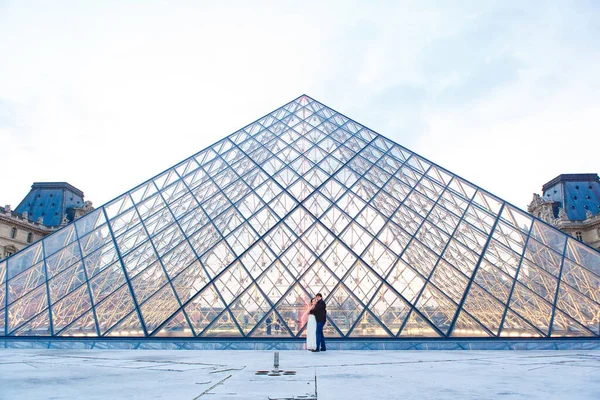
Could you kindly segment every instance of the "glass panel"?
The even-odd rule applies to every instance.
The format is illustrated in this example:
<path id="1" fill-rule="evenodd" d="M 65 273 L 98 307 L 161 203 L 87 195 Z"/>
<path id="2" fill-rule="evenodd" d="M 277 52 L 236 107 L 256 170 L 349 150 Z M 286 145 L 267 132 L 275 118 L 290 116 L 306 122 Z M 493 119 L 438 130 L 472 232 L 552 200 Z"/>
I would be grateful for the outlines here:
<path id="1" fill-rule="evenodd" d="M 44 263 L 40 261 L 37 265 L 22 273 L 8 282 L 8 305 L 32 290 L 45 282 L 46 278 L 44 270 Z"/>
<path id="2" fill-rule="evenodd" d="M 541 333 L 530 324 L 523 319 L 519 317 L 513 312 L 511 310 L 507 310 L 507 312 L 500 335 L 502 337 L 538 337 L 542 336 Z"/>
<path id="3" fill-rule="evenodd" d="M 600 277 L 579 266 L 568 259 L 564 260 L 561 279 L 577 290 L 598 303 L 600 303 Z"/>
<path id="4" fill-rule="evenodd" d="M 301 241 L 311 250 L 317 255 L 320 255 L 329 245 L 334 239 L 334 235 L 333 237 L 322 224 L 316 223 L 302 236 Z"/>
<path id="5" fill-rule="evenodd" d="M 594 334 L 589 330 L 585 328 L 580 324 L 570 317 L 558 310 L 556 310 L 553 322 L 552 337 L 571 337 L 594 336 Z"/>
<path id="6" fill-rule="evenodd" d="M 353 294 L 365 305 L 369 303 L 375 292 L 381 284 L 381 280 L 364 264 L 359 260 L 348 274 L 344 280 L 344 282 Z"/>
<path id="7" fill-rule="evenodd" d="M 437 266 L 431 278 L 431 282 L 447 296 L 458 304 L 461 301 L 468 283 L 468 281 L 464 275 L 442 259 Z"/>
<path id="8" fill-rule="evenodd" d="M 123 262 L 128 275 L 131 277 L 135 276 L 149 265 L 156 261 L 157 257 L 154 251 L 152 244 L 148 241 L 135 249 L 125 257 L 124 256 Z"/>
<path id="9" fill-rule="evenodd" d="M 471 199 L 476 191 L 475 187 L 463 180 L 455 176 L 450 183 L 449 186 L 454 192 L 466 199 Z"/>
<path id="10" fill-rule="evenodd" d="M 267 296 L 273 304 L 277 303 L 292 285 L 294 283 L 294 279 L 285 267 L 283 263 L 277 260 L 268 270 L 265 274 L 262 275 L 258 281 L 258 285 Z"/>
<path id="11" fill-rule="evenodd" d="M 348 337 L 390 337 L 391 335 L 371 312 L 367 310 L 362 315 L 360 319 L 350 333 Z"/>
<path id="12" fill-rule="evenodd" d="M 447 249 L 442 257 L 468 277 L 471 276 L 478 262 L 479 256 L 470 251 L 459 242 L 453 239 L 449 243 Z"/>
<path id="13" fill-rule="evenodd" d="M 184 315 L 183 311 L 180 311 L 157 333 L 153 336 L 162 337 L 194 337 L 193 333 Z"/>
<path id="14" fill-rule="evenodd" d="M 454 328 L 451 334 L 452 337 L 488 337 L 492 336 L 483 326 L 478 323 L 472 318 L 463 310 L 462 310 L 459 315 L 454 326 Z"/>
<path id="15" fill-rule="evenodd" d="M 83 314 L 92 307 L 86 284 L 79 288 L 52 306 L 52 318 L 54 331 L 57 332 L 61 330 Z"/>
<path id="16" fill-rule="evenodd" d="M 489 243 L 485 254 L 483 258 L 512 278 L 514 278 L 521 262 L 521 259 L 520 255 L 509 250 L 496 241 L 492 239 Z"/>
<path id="17" fill-rule="evenodd" d="M 109 229 L 107 225 L 103 225 L 103 226 L 84 237 L 80 240 L 81 249 L 84 256 L 86 256 L 104 245 L 112 242 L 112 237 L 110 233 Z"/>
<path id="18" fill-rule="evenodd" d="M 552 307 L 540 297 L 529 290 L 519 283 L 516 283 L 511 299 L 510 307 L 539 330 L 546 336 L 548 332 L 552 310 Z"/>
<path id="19" fill-rule="evenodd" d="M 484 259 L 481 263 L 479 268 L 475 276 L 475 281 L 488 292 L 499 300 L 505 303 L 507 302 L 514 282 L 514 277 L 509 276 L 502 272 L 491 263 Z"/>
<path id="20" fill-rule="evenodd" d="M 371 268 L 375 270 L 380 276 L 385 277 L 394 263 L 396 262 L 397 258 L 395 254 L 393 253 L 380 242 L 378 240 L 374 240 L 369 247 L 363 256 L 363 260 L 365 260 Z"/>
<path id="21" fill-rule="evenodd" d="M 562 256 L 554 251 L 531 238 L 527 243 L 527 248 L 525 253 L 525 257 L 534 262 L 537 266 L 542 268 L 554 276 L 558 276 L 562 260 Z"/>
<path id="22" fill-rule="evenodd" d="M 234 299 L 235 299 L 252 283 L 251 278 L 241 263 L 237 261 L 226 270 L 219 276 L 215 282 L 215 287 L 221 294 L 226 304 L 230 305 Z"/>
<path id="23" fill-rule="evenodd" d="M 180 243 L 177 247 L 167 254 L 162 257 L 161 261 L 166 271 L 168 276 L 172 279 L 195 260 L 195 255 L 192 250 L 188 243 L 184 241 L 185 242 Z"/>
<path id="24" fill-rule="evenodd" d="M 571 288 L 561 283 L 559 290 L 556 306 L 566 313 L 570 317 L 574 319 L 597 335 L 600 335 L 600 304 L 590 300 Z"/>
<path id="25" fill-rule="evenodd" d="M 7 330 L 9 334 L 15 329 L 44 310 L 48 308 L 47 294 L 45 285 L 39 287 L 25 296 L 18 300 L 8 307 L 8 321 Z"/>
<path id="26" fill-rule="evenodd" d="M 246 336 L 253 329 L 264 316 L 265 314 L 271 307 L 269 303 L 262 294 L 256 285 L 252 285 L 230 306 L 230 310 L 236 320 Z M 273 329 L 276 331 L 283 330 L 287 330 L 286 327 L 285 321 L 275 320 L 273 323 Z"/>
<path id="27" fill-rule="evenodd" d="M 98 336 L 93 312 L 94 311 L 90 310 L 79 318 L 69 326 L 56 334 L 59 336 Z M 57 332 L 56 327 L 55 328 L 55 332 Z"/>
<path id="28" fill-rule="evenodd" d="M 8 264 L 7 268 L 8 272 L 7 276 L 9 280 L 10 279 L 35 264 L 42 260 L 43 256 L 42 251 L 42 246 L 41 242 L 39 242 L 30 246 L 12 257 L 8 260 Z"/>
<path id="29" fill-rule="evenodd" d="M 67 247 L 50 257 L 46 259 L 46 264 L 48 276 L 50 278 L 56 275 L 62 271 L 66 268 L 81 260 L 81 255 L 79 245 L 78 243 L 73 243 Z"/>
<path id="30" fill-rule="evenodd" d="M 427 321 L 415 312 L 412 312 L 400 333 L 400 337 L 440 337 L 439 333 L 434 329 L 431 326 Z"/>
<path id="31" fill-rule="evenodd" d="M 206 337 L 234 337 L 243 336 L 235 322 L 233 317 L 227 310 L 215 321 L 212 324 L 206 331 L 201 334 L 201 336 Z"/>
<path id="32" fill-rule="evenodd" d="M 566 239 L 566 235 L 560 232 L 555 229 L 551 228 L 539 221 L 535 219 L 531 233 L 532 237 L 561 254 L 563 253 L 565 243 Z"/>
<path id="33" fill-rule="evenodd" d="M 101 335 L 102 335 L 117 322 L 134 310 L 134 304 L 132 300 L 129 288 L 125 285 L 105 299 L 99 304 L 97 304 L 95 308 Z"/>
<path id="34" fill-rule="evenodd" d="M 194 330 L 199 337 L 207 326 L 217 318 L 220 313 L 225 309 L 225 307 L 212 283 L 211 285 L 205 287 L 185 308 L 186 313 L 189 318 Z"/>
<path id="35" fill-rule="evenodd" d="M 589 270 L 600 276 L 600 256 L 597 252 L 590 249 L 579 242 L 573 239 L 569 238 L 567 247 L 566 256 L 577 263 L 583 266 Z"/>
<path id="36" fill-rule="evenodd" d="M 484 290 L 476 284 L 472 284 L 464 304 L 463 307 L 467 312 L 481 323 L 495 335 L 498 333 L 506 306 L 491 296 Z"/>
<path id="37" fill-rule="evenodd" d="M 525 233 L 528 233 L 532 222 L 532 218 L 526 214 L 519 210 L 509 205 L 505 205 L 501 215 L 501 218 L 506 222 Z"/>
<path id="38" fill-rule="evenodd" d="M 5 282 L 6 268 L 6 263 L 0 263 L 0 310 L 4 309 L 6 305 L 6 286 Z M 1 330 L 0 328 L 0 333 L 3 332 L 2 328 Z M 2 324 L 4 323 L 3 321 Z"/>
<path id="39" fill-rule="evenodd" d="M 182 302 L 185 302 L 192 297 L 207 285 L 209 281 L 209 279 L 207 275 L 199 261 L 195 261 L 172 280 L 172 284 L 178 296 Z"/>
<path id="40" fill-rule="evenodd" d="M 302 327 L 306 324 L 307 318 L 307 312 L 310 302 L 310 296 L 302 289 L 300 285 L 295 285 L 283 298 L 277 306 L 278 313 L 286 323 L 286 324 L 291 331 L 293 335 L 297 335 Z M 328 311 L 330 307 L 329 301 L 327 299 L 328 306 Z"/>
<path id="41" fill-rule="evenodd" d="M 106 268 L 100 273 L 90 280 L 90 286 L 94 302 L 97 304 L 118 288 L 126 283 L 122 268 L 119 261 L 117 261 Z"/>
<path id="42" fill-rule="evenodd" d="M 521 266 L 517 280 L 523 284 L 539 296 L 543 298 L 547 301 L 552 304 L 554 300 L 558 283 L 558 279 L 526 260 L 524 260 Z"/>
<path id="43" fill-rule="evenodd" d="M 68 245 L 73 242 L 76 238 L 75 232 L 74 225 L 69 225 L 64 228 L 49 236 L 43 241 L 44 245 L 45 258 L 53 254 L 57 251 Z"/>
<path id="44" fill-rule="evenodd" d="M 425 246 L 414 239 L 407 248 L 402 257 L 403 260 L 407 262 L 410 266 L 419 272 L 423 277 L 428 277 L 431 272 L 437 263 L 438 257 Z"/>
<path id="45" fill-rule="evenodd" d="M 138 303 L 144 302 L 147 298 L 151 296 L 167 282 L 165 275 L 159 262 L 156 262 L 145 269 L 134 278 L 131 280 L 131 284 Z"/>
<path id="46" fill-rule="evenodd" d="M 322 223 L 335 234 L 339 235 L 351 221 L 350 217 L 337 207 L 333 205 L 321 218 Z"/>
<path id="47" fill-rule="evenodd" d="M 397 292 L 401 294 L 404 299 L 413 304 L 418 294 L 425 284 L 425 280 L 414 270 L 401 260 L 395 265 L 387 279 L 387 283 L 391 285 Z"/>
<path id="48" fill-rule="evenodd" d="M 526 239 L 526 235 L 520 231 L 502 222 L 498 223 L 494 232 L 493 236 L 497 241 L 510 248 L 517 253 L 522 254 L 525 245 Z"/>
<path id="49" fill-rule="evenodd" d="M 105 336 L 123 336 L 144 337 L 144 332 L 142 326 L 139 319 L 138 313 L 134 311 L 113 327 Z"/>
<path id="50" fill-rule="evenodd" d="M 341 331 L 343 335 L 346 335 L 358 318 L 364 307 L 356 298 L 354 298 L 346 288 L 342 286 L 338 286 L 338 288 L 330 295 L 326 297 L 328 319 Z"/>
<path id="51" fill-rule="evenodd" d="M 282 322 L 282 319 L 277 313 L 273 312 L 264 317 L 262 323 L 259 324 L 257 328 L 250 336 L 255 337 L 291 337 L 291 331 L 286 327 L 287 323 L 291 323 L 293 327 L 298 322 L 294 321 L 287 321 L 286 323 Z"/>
<path id="52" fill-rule="evenodd" d="M 54 278 L 49 280 L 48 283 L 50 294 L 51 303 L 55 302 L 66 294 L 85 283 L 85 274 L 82 263 L 79 262 Z"/>
<path id="53" fill-rule="evenodd" d="M 356 223 L 351 223 L 340 237 L 347 246 L 354 251 L 355 254 L 359 255 L 363 252 L 373 239 L 371 235 L 363 229 Z"/>
<path id="54" fill-rule="evenodd" d="M 133 206 L 133 204 L 129 195 L 130 194 L 125 194 L 113 201 L 108 204 L 103 206 L 104 209 L 108 218 L 111 219 L 127 210 Z"/>
<path id="55" fill-rule="evenodd" d="M 430 283 L 425 288 L 418 300 L 417 307 L 421 313 L 431 321 L 442 333 L 447 334 L 449 328 L 452 322 L 458 306 L 437 289 Z"/>
<path id="56" fill-rule="evenodd" d="M 166 321 L 168 317 L 172 315 L 180 306 L 172 291 L 170 285 L 165 285 L 160 291 L 143 304 L 141 305 L 140 310 L 145 323 L 146 328 L 149 334 L 155 331 L 159 326 L 161 324 Z"/>
<path id="57" fill-rule="evenodd" d="M 40 314 L 27 323 L 10 333 L 15 336 L 50 336 L 50 328 L 49 311 L 45 310 Z"/>
<path id="58" fill-rule="evenodd" d="M 502 201 L 479 189 L 478 191 L 474 198 L 473 197 L 473 202 L 488 212 L 494 215 L 497 215 L 502 205 Z"/>
<path id="59" fill-rule="evenodd" d="M 97 228 L 106 222 L 102 209 L 98 209 L 80 218 L 75 221 L 75 229 L 76 227 L 78 237 L 81 238 L 93 230 Z M 51 240 L 49 236 L 47 240 Z"/>
<path id="60" fill-rule="evenodd" d="M 411 307 L 405 302 L 388 286 L 384 284 L 379 289 L 374 298 L 372 303 L 369 308 L 373 313 L 391 332 L 394 336 L 398 334 L 400 328 L 407 317 Z"/>
<path id="61" fill-rule="evenodd" d="M 88 279 L 96 275 L 102 271 L 108 266 L 117 260 L 117 254 L 115 249 L 112 243 L 111 243 L 93 253 L 84 259 L 84 263 L 87 273 Z"/>

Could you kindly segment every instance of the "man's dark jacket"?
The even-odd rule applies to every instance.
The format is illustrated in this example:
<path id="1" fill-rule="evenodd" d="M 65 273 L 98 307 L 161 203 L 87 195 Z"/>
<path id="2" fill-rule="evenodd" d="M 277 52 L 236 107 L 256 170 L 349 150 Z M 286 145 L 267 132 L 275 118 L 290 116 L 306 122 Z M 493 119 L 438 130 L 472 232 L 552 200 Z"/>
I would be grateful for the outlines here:
<path id="1" fill-rule="evenodd" d="M 310 311 L 310 313 L 315 315 L 316 322 L 326 322 L 326 305 L 324 301 L 323 300 L 319 300 L 316 304 L 314 308 Z"/>

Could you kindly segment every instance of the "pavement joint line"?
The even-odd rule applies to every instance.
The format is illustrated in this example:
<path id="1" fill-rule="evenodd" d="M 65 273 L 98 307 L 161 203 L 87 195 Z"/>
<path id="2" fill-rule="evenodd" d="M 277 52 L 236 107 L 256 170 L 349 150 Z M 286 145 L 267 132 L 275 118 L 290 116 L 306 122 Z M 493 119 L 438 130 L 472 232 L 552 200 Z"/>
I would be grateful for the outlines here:
<path id="1" fill-rule="evenodd" d="M 212 371 L 208 373 L 212 374 L 224 372 L 231 371 L 241 371 L 247 367 L 245 366 L 241 367 L 243 368 L 227 368 L 227 369 Z"/>
<path id="2" fill-rule="evenodd" d="M 99 360 L 116 361 L 137 362 L 160 363 L 167 363 L 189 365 L 195 365 L 216 366 L 223 367 L 227 365 L 223 364 L 218 364 L 187 362 L 172 361 L 156 360 L 150 360 L 132 359 L 134 360 L 119 358 L 93 357 L 75 356 L 66 355 L 58 357 L 51 355 L 45 355 L 41 354 L 39 355 L 27 355 L 30 357 L 43 357 L 63 359 L 66 358 L 80 359 L 91 360 Z"/>
<path id="3" fill-rule="evenodd" d="M 232 375 L 228 375 L 228 376 L 224 378 L 206 390 L 198 396 L 193 399 L 193 400 L 197 400 L 198 399 L 209 392 L 213 389 L 220 385 L 221 385 L 228 379 L 232 377 Z"/>

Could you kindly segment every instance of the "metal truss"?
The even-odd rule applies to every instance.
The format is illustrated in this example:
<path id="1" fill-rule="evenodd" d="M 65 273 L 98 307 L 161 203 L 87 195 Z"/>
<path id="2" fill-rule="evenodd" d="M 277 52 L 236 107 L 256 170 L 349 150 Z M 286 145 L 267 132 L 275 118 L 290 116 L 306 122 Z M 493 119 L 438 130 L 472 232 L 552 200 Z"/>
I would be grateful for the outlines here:
<path id="1" fill-rule="evenodd" d="M 328 306 L 327 336 L 345 339 L 445 338 L 543 338 L 600 336 L 600 253 L 579 242 L 486 191 L 316 101 L 303 95 L 131 190 L 71 224 L 0 263 L 0 335 L 20 337 L 94 337 L 119 338 L 167 337 L 179 338 L 289 340 L 304 336 L 309 299 L 317 292 L 324 293 Z"/>

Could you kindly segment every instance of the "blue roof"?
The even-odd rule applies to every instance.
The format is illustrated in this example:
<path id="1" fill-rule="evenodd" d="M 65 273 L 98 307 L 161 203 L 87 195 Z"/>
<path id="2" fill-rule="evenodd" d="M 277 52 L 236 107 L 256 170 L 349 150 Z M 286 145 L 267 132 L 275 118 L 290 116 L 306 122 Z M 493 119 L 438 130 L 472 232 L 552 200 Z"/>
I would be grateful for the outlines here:
<path id="1" fill-rule="evenodd" d="M 36 221 L 41 217 L 45 226 L 60 226 L 63 218 L 69 208 L 82 207 L 84 203 L 82 191 L 65 182 L 56 182 L 42 183 L 38 182 L 33 184 L 30 191 L 15 210 L 18 213 L 28 212 L 28 216 L 30 220 Z"/>
<path id="2" fill-rule="evenodd" d="M 588 210 L 594 215 L 600 214 L 600 180 L 597 174 L 564 174 L 555 178 L 543 186 L 543 196 L 545 200 L 550 200 L 560 203 L 559 207 L 564 208 L 570 220 L 585 220 Z"/>

